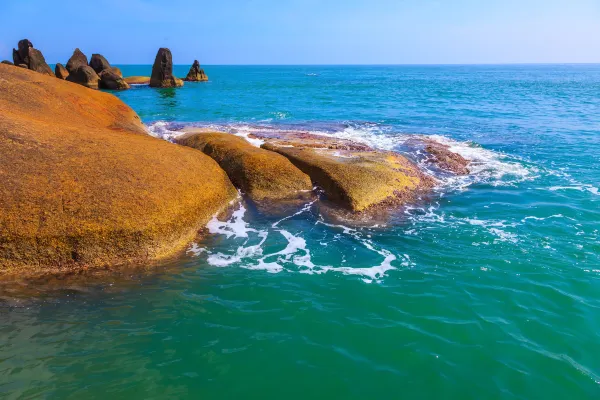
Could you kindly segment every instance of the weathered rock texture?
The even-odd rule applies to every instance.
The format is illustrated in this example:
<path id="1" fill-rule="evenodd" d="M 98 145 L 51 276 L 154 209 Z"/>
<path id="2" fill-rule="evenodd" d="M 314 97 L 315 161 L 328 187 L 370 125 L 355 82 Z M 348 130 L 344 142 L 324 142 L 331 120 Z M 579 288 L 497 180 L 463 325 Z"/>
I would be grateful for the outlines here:
<path id="1" fill-rule="evenodd" d="M 55 76 L 60 79 L 65 79 L 69 76 L 69 72 L 68 71 L 62 64 L 58 63 L 57 63 L 55 67 Z"/>
<path id="2" fill-rule="evenodd" d="M 177 143 L 198 149 L 213 158 L 227 173 L 233 184 L 253 200 L 259 202 L 265 200 L 288 199 L 296 197 L 303 192 L 311 191 L 312 187 L 310 178 L 296 167 L 285 157 L 279 154 L 253 146 L 244 139 L 227 133 L 203 132 L 201 133 L 190 133 L 179 139 Z"/>
<path id="3" fill-rule="evenodd" d="M 79 84 L 88 88 L 95 89 L 99 89 L 99 84 L 100 78 L 92 68 L 86 65 L 82 65 L 78 67 L 69 71 L 69 74 L 66 79 L 67 81 Z"/>
<path id="4" fill-rule="evenodd" d="M 172 55 L 170 50 L 166 48 L 160 48 L 157 54 L 153 65 L 150 83 L 151 87 L 165 88 L 172 87 L 179 87 L 183 85 L 183 81 L 173 76 L 172 70 L 173 68 Z"/>
<path id="5" fill-rule="evenodd" d="M 260 137 L 268 142 L 261 147 L 282 154 L 301 170 L 310 176 L 313 182 L 322 188 L 329 200 L 353 212 L 363 212 L 378 206 L 400 205 L 414 201 L 423 193 L 431 189 L 434 183 L 433 179 L 419 170 L 417 166 L 399 154 L 391 152 L 376 151 L 364 145 L 352 142 L 303 133 L 285 134 L 279 137 L 267 136 Z"/>
<path id="6" fill-rule="evenodd" d="M 130 77 L 126 77 L 124 78 L 125 82 L 131 85 L 134 84 L 149 84 L 150 82 L 150 77 L 140 76 L 134 76 Z"/>
<path id="7" fill-rule="evenodd" d="M 199 60 L 195 60 L 186 77 L 184 80 L 186 81 L 195 82 L 204 81 L 208 81 L 208 78 L 203 69 L 201 69 L 200 65 L 198 61 Z"/>
<path id="8" fill-rule="evenodd" d="M 103 89 L 116 90 L 125 90 L 130 88 L 129 84 L 125 82 L 126 81 L 111 70 L 107 69 L 100 73 L 99 78 L 100 76 L 99 87 Z"/>
<path id="9" fill-rule="evenodd" d="M 467 175 L 470 173 L 468 166 L 470 162 L 457 153 L 451 151 L 449 146 L 430 140 L 424 140 L 425 146 L 425 151 L 430 154 L 428 161 L 436 165 L 440 168 L 458 175 Z"/>
<path id="10" fill-rule="evenodd" d="M 53 72 L 46 62 L 41 52 L 33 47 L 33 45 L 28 39 L 24 39 L 18 42 L 18 50 L 13 49 L 13 59 L 15 64 L 19 66 L 25 65 L 24 66 L 29 69 L 47 75 L 54 76 Z"/>
<path id="11" fill-rule="evenodd" d="M 105 70 L 111 70 L 112 68 L 110 64 L 106 59 L 105 57 L 99 54 L 92 54 L 92 56 L 90 60 L 89 65 L 98 74 Z"/>
<path id="12" fill-rule="evenodd" d="M 67 70 L 72 74 L 77 68 L 84 66 L 88 66 L 88 64 L 87 57 L 81 52 L 79 48 L 75 48 L 73 55 L 71 57 L 68 61 L 66 65 Z"/>
<path id="13" fill-rule="evenodd" d="M 116 67 L 112 67 L 112 72 L 113 72 L 121 78 L 123 78 L 123 75 L 121 70 L 119 69 L 121 68 Z"/>
<path id="14" fill-rule="evenodd" d="M 61 272 L 142 262 L 164 258 L 185 247 L 213 215 L 229 203 L 238 194 L 225 173 L 214 160 L 198 151 L 150 137 L 135 112 L 113 95 L 89 90 L 48 76 L 0 64 L 0 166 L 0 273 L 26 275 Z"/>

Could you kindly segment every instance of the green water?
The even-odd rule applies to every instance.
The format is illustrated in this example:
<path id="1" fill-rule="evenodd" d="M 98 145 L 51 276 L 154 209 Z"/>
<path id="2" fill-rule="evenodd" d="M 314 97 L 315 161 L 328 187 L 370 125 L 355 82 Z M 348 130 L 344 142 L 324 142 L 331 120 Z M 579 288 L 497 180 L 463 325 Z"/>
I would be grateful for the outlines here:
<path id="1" fill-rule="evenodd" d="M 265 215 L 244 202 L 228 221 L 212 220 L 208 227 L 212 234 L 190 248 L 187 254 L 150 274 L 108 278 L 101 284 L 66 283 L 59 289 L 41 289 L 38 297 L 3 287 L 0 303 L 0 398 L 155 399 L 172 398 L 303 398 L 600 399 L 600 66 L 548 66 L 313 67 L 206 67 L 211 83 L 189 84 L 179 90 L 155 90 L 142 86 L 117 94 L 138 112 L 153 134 L 170 140 L 186 124 L 213 127 L 244 136 L 255 131 L 300 130 L 348 138 L 402 153 L 420 163 L 423 156 L 411 140 L 425 133 L 472 160 L 472 175 L 460 178 L 430 169 L 440 183 L 434 194 L 397 215 L 385 225 L 358 228 L 329 222 L 316 202 L 288 216 Z M 122 66 L 125 75 L 148 75 L 150 66 Z"/>

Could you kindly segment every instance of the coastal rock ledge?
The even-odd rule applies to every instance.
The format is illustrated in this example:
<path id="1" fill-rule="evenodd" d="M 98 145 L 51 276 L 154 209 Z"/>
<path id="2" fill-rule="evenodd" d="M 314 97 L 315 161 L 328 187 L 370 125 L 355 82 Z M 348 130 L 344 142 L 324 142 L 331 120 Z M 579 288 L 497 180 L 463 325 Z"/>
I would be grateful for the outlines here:
<path id="1" fill-rule="evenodd" d="M 77 271 L 151 261 L 167 257 L 185 248 L 214 214 L 225 208 L 238 194 L 225 173 L 214 160 L 197 150 L 173 144 L 149 136 L 136 113 L 112 94 L 88 90 L 82 86 L 24 69 L 0 64 L 0 166 L 0 274 L 24 276 Z"/>

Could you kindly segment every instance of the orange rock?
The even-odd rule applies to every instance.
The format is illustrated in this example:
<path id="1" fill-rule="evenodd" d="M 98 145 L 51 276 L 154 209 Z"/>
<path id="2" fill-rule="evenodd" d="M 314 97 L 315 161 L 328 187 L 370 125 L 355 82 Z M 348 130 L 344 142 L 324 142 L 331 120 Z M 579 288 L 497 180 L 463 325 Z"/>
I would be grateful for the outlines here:
<path id="1" fill-rule="evenodd" d="M 238 195 L 227 176 L 214 160 L 198 151 L 166 142 L 149 136 L 136 113 L 115 96 L 27 70 L 1 64 L 0 69 L 0 212 L 0 273 L 26 275 L 60 272 L 144 262 L 164 258 L 184 248 L 211 217 Z"/>

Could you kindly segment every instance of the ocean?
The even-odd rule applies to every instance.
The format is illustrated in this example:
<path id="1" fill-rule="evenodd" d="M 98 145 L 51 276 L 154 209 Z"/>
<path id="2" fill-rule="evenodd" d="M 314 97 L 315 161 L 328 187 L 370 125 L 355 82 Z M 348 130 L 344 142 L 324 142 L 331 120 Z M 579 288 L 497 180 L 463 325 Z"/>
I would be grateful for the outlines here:
<path id="1" fill-rule="evenodd" d="M 213 219 L 207 226 L 210 235 L 189 248 L 185 255 L 147 273 L 52 289 L 38 288 L 32 297 L 8 293 L 0 297 L 0 398 L 96 399 L 232 398 L 289 399 L 321 398 L 568 399 L 598 399 L 600 390 L 600 65 L 559 65 L 455 66 L 205 66 L 210 82 L 185 84 L 184 88 L 155 90 L 141 85 L 116 94 L 138 113 L 152 134 L 169 141 L 187 124 L 244 135 L 262 131 L 299 130 L 350 139 L 381 149 L 398 151 L 421 164 L 423 155 L 411 147 L 411 139 L 429 135 L 471 161 L 471 175 L 459 177 L 431 170 L 440 183 L 427 201 L 407 207 L 389 221 L 355 226 L 325 219 L 317 201 L 287 215 L 268 215 L 243 201 L 228 220 Z M 126 76 L 150 74 L 151 66 L 120 66 Z M 175 73 L 184 77 L 190 66 L 176 66 Z"/>

